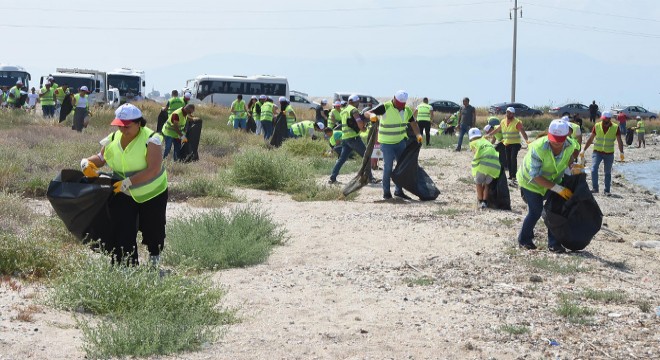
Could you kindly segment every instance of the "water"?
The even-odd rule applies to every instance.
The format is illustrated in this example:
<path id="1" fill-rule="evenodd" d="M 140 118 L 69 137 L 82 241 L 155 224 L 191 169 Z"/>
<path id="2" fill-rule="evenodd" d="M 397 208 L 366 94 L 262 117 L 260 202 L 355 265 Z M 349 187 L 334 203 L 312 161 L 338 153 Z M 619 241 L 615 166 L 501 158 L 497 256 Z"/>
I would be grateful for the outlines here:
<path id="1" fill-rule="evenodd" d="M 660 173 L 660 160 L 655 160 L 646 162 L 619 164 L 615 165 L 615 169 L 624 175 L 625 178 L 635 184 L 645 187 L 657 195 L 660 195 L 660 182 L 657 175 Z"/>

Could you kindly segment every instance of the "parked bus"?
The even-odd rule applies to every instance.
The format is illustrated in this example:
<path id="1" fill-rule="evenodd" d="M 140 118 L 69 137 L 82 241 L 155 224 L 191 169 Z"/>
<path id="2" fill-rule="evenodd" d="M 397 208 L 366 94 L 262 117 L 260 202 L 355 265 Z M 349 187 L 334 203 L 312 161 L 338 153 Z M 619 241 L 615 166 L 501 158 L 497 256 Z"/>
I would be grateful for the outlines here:
<path id="1" fill-rule="evenodd" d="M 0 87 L 7 87 L 8 89 L 16 85 L 17 80 L 22 80 L 24 88 L 29 89 L 31 77 L 30 75 L 23 67 L 5 64 L 0 63 Z"/>
<path id="2" fill-rule="evenodd" d="M 246 103 L 251 96 L 267 95 L 271 97 L 276 104 L 280 95 L 289 99 L 290 94 L 287 78 L 283 77 L 267 75 L 249 76 L 238 75 L 232 76 L 208 75 L 201 75 L 186 82 L 186 89 L 191 90 L 193 102 L 215 104 L 225 106 L 230 106 L 238 94 L 242 94 Z"/>
<path id="3" fill-rule="evenodd" d="M 125 102 L 133 99 L 139 95 L 143 98 L 146 94 L 144 90 L 146 85 L 145 80 L 145 72 L 141 70 L 136 70 L 128 68 L 119 68 L 107 73 L 107 88 L 114 88 L 118 89 L 120 96 L 120 103 L 125 103 Z"/>

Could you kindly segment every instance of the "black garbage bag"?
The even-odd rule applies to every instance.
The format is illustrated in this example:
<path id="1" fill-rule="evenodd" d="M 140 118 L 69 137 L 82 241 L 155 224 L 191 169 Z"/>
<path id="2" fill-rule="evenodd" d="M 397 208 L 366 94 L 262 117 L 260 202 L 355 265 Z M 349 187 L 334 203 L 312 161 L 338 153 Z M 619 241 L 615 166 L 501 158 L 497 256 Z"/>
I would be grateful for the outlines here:
<path id="1" fill-rule="evenodd" d="M 256 123 L 253 117 L 249 116 L 247 122 L 247 132 L 250 133 L 256 133 Z"/>
<path id="2" fill-rule="evenodd" d="M 634 134 L 635 132 L 629 129 L 626 135 L 625 141 L 628 146 L 632 145 L 634 138 Z"/>
<path id="3" fill-rule="evenodd" d="M 90 179 L 86 178 L 80 170 L 63 169 L 50 183 L 47 192 L 47 198 L 58 216 L 73 235 L 84 242 L 105 238 L 112 231 L 111 227 L 108 204 L 113 194 L 112 179 L 105 177 L 101 177 Z"/>
<path id="4" fill-rule="evenodd" d="M 362 160 L 362 164 L 356 176 L 347 183 L 342 190 L 342 194 L 346 196 L 358 190 L 367 184 L 371 175 L 371 157 L 377 137 L 378 131 L 378 124 L 374 123 L 371 127 L 367 136 L 367 142 L 365 152 Z M 354 150 L 351 154 L 355 154 Z"/>
<path id="5" fill-rule="evenodd" d="M 419 164 L 418 159 L 420 150 L 422 145 L 415 141 L 409 141 L 400 159 L 392 173 L 392 179 L 395 184 L 417 196 L 422 201 L 434 200 L 439 196 L 440 192 L 430 177 Z"/>
<path id="6" fill-rule="evenodd" d="M 63 99 L 60 110 L 59 121 L 60 123 L 66 120 L 66 118 L 73 110 L 72 96 L 70 95 L 65 95 Z"/>
<path id="7" fill-rule="evenodd" d="M 506 210 L 511 210 L 511 205 L 510 194 L 509 190 L 506 176 L 502 167 L 500 174 L 498 178 L 493 180 L 489 185 L 488 196 L 488 207 L 493 209 Z"/>
<path id="8" fill-rule="evenodd" d="M 276 117 L 275 121 L 273 133 L 270 139 L 270 144 L 274 147 L 280 147 L 282 143 L 288 136 L 288 130 L 286 118 L 286 114 L 281 113 Z"/>
<path id="9" fill-rule="evenodd" d="M 161 132 L 164 125 L 167 122 L 168 118 L 168 114 L 167 110 L 163 109 L 159 112 L 159 114 L 157 119 L 157 123 L 156 132 Z"/>
<path id="10" fill-rule="evenodd" d="M 598 232 L 601 228 L 603 215 L 588 186 L 585 173 L 573 176 L 565 176 L 561 184 L 572 191 L 573 195 L 569 200 L 565 200 L 556 193 L 551 192 L 544 207 L 544 221 L 547 227 L 562 245 L 568 249 L 575 251 L 584 249 Z"/>
<path id="11" fill-rule="evenodd" d="M 19 107 L 23 107 L 27 101 L 28 95 L 29 94 L 21 92 L 21 94 L 17 102 L 17 106 Z"/>
<path id="12" fill-rule="evenodd" d="M 198 149 L 201 135 L 202 125 L 202 119 L 192 121 L 188 121 L 186 125 L 186 136 L 188 140 L 186 143 L 182 144 L 178 157 L 180 162 L 190 162 L 199 160 Z"/>

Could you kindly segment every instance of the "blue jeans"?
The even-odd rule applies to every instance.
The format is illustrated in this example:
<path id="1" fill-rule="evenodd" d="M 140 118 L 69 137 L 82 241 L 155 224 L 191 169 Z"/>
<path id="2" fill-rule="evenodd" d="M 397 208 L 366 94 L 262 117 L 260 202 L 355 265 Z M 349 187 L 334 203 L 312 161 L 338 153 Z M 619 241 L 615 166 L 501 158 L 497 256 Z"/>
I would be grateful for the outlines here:
<path id="1" fill-rule="evenodd" d="M 600 165 L 601 161 L 604 162 L 604 173 L 605 171 L 604 182 L 605 186 L 604 191 L 606 192 L 610 192 L 611 180 L 611 172 L 614 159 L 614 153 L 607 154 L 601 153 L 594 151 L 592 155 L 592 167 L 591 172 L 592 188 L 594 191 L 598 191 L 598 169 Z"/>
<path id="2" fill-rule="evenodd" d="M 619 124 L 620 135 L 621 134 L 624 139 L 627 134 L 627 131 L 626 122 L 623 122 Z"/>
<path id="3" fill-rule="evenodd" d="M 521 230 L 518 237 L 518 243 L 521 245 L 529 245 L 533 244 L 533 239 L 534 235 L 533 231 L 536 224 L 542 215 L 543 207 L 543 203 L 549 193 L 549 192 L 544 196 L 521 187 L 521 190 L 527 202 L 528 212 L 523 222 Z M 558 247 L 560 244 L 548 229 L 548 247 Z"/>
<path id="4" fill-rule="evenodd" d="M 173 156 L 174 161 L 178 161 L 179 153 L 181 149 L 181 143 L 179 139 L 175 139 L 171 137 L 167 136 L 164 136 L 165 144 L 163 159 L 167 158 L 168 155 L 173 144 L 174 149 Z"/>
<path id="5" fill-rule="evenodd" d="M 54 117 L 55 111 L 55 105 L 42 105 L 42 110 L 44 118 L 45 117 Z"/>
<path id="6" fill-rule="evenodd" d="M 399 161 L 402 154 L 406 147 L 406 141 L 404 140 L 396 144 L 380 144 L 380 148 L 383 154 L 383 173 L 382 184 L 384 195 L 391 194 L 390 189 L 390 183 L 394 160 Z M 399 194 L 402 190 L 399 186 L 395 184 L 395 192 Z"/>
<path id="7" fill-rule="evenodd" d="M 261 121 L 264 137 L 264 139 L 268 139 L 272 136 L 273 130 L 273 122 L 271 121 Z"/>
<path id="8" fill-rule="evenodd" d="M 240 118 L 242 119 L 236 118 L 234 118 L 233 124 L 233 128 L 236 129 L 240 128 L 241 129 L 246 129 L 247 125 L 247 119 L 245 118 Z"/>
<path id="9" fill-rule="evenodd" d="M 331 180 L 335 181 L 343 164 L 346 162 L 352 152 L 353 151 L 357 152 L 360 156 L 364 156 L 365 150 L 366 152 L 366 147 L 361 138 L 359 136 L 354 138 L 348 139 L 342 139 L 341 144 L 341 153 L 332 171 L 330 178 Z M 368 170 L 369 179 L 372 179 L 372 176 L 370 168 Z"/>
<path id="10" fill-rule="evenodd" d="M 468 127 L 463 127 L 465 126 L 461 125 L 460 129 L 458 142 L 456 150 L 461 150 L 461 148 L 463 140 L 464 135 L 468 133 L 469 129 Z"/>

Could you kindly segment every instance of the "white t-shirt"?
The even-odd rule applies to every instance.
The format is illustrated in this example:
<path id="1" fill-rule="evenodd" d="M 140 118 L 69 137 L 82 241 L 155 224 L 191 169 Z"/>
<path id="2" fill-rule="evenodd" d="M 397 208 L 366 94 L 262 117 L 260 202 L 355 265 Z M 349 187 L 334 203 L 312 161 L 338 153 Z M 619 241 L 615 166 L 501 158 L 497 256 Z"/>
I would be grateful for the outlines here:
<path id="1" fill-rule="evenodd" d="M 84 108 L 87 107 L 87 102 L 88 100 L 86 96 L 84 97 L 80 96 L 78 99 L 78 101 L 76 107 L 80 108 Z"/>
<path id="2" fill-rule="evenodd" d="M 38 97 L 39 99 L 39 94 L 35 93 L 29 93 L 28 96 L 28 105 L 32 107 L 36 105 L 37 101 Z"/>

